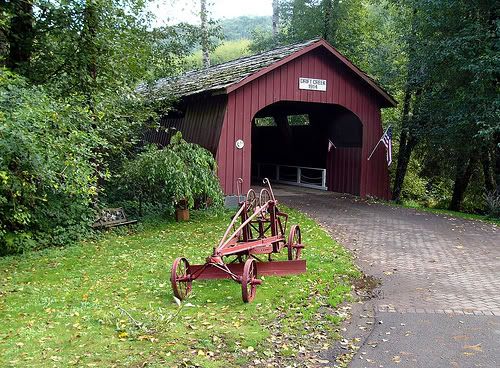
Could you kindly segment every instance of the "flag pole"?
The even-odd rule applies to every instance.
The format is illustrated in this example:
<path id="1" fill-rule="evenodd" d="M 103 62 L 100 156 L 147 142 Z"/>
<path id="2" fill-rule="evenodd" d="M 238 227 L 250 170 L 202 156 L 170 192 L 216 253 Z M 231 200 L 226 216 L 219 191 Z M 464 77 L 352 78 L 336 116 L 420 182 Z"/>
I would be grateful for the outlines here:
<path id="1" fill-rule="evenodd" d="M 382 139 L 387 132 L 391 126 L 389 126 L 384 133 L 372 151 L 367 160 L 370 160 L 373 155 L 375 151 L 379 145 L 381 143 Z"/>
<path id="2" fill-rule="evenodd" d="M 381 141 L 380 139 L 377 144 L 372 151 L 367 160 L 370 160 L 375 151 L 379 145 Z"/>

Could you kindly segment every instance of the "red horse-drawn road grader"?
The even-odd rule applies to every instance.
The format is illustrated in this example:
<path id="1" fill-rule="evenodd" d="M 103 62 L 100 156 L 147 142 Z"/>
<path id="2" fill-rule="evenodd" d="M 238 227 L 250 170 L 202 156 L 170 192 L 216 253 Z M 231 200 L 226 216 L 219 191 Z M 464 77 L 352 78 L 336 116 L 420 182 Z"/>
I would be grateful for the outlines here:
<path id="1" fill-rule="evenodd" d="M 233 218 L 218 245 L 203 265 L 190 265 L 186 258 L 182 257 L 176 258 L 171 269 L 171 282 L 174 295 L 182 301 L 191 292 L 193 280 L 202 279 L 217 279 L 230 278 L 241 284 L 243 302 L 250 302 L 255 298 L 256 288 L 263 282 L 258 277 L 264 275 L 286 275 L 299 274 L 306 271 L 306 261 L 300 259 L 303 247 L 300 229 L 298 225 L 291 226 L 288 237 L 286 237 L 286 229 L 289 216 L 279 210 L 272 188 L 268 179 L 264 179 L 264 186 L 258 197 L 252 188 L 247 193 L 245 198 L 241 194 L 242 179 L 240 177 L 238 184 L 239 209 Z M 285 247 L 288 254 L 288 261 L 276 261 L 272 259 L 272 255 L 281 252 Z"/>

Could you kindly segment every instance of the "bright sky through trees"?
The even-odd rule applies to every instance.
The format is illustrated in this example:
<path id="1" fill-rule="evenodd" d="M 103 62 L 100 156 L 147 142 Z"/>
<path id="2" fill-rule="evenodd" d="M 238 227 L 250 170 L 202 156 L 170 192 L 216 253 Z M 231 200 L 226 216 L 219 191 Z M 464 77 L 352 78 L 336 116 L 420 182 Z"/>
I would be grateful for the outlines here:
<path id="1" fill-rule="evenodd" d="M 186 0 L 156 0 L 150 5 L 150 9 L 157 17 L 156 25 L 168 24 L 180 22 L 199 23 L 199 0 L 192 1 Z M 231 18 L 241 16 L 268 16 L 272 15 L 272 0 L 211 0 L 209 3 L 209 9 L 213 18 L 217 19 L 226 18 Z"/>

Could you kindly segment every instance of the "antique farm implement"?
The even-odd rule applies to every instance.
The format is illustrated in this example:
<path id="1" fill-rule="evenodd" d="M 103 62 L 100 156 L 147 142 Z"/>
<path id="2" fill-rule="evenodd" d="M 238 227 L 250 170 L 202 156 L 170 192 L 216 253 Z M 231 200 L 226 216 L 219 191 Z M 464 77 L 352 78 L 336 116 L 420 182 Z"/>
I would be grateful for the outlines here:
<path id="1" fill-rule="evenodd" d="M 279 210 L 269 181 L 266 177 L 263 182 L 267 187 L 262 189 L 258 196 L 252 188 L 248 191 L 246 197 L 242 197 L 241 192 L 242 179 L 238 179 L 238 188 L 239 208 L 218 245 L 203 265 L 190 265 L 186 258 L 180 257 L 175 260 L 171 269 L 171 281 L 174 295 L 182 300 L 190 293 L 192 286 L 192 281 L 198 279 L 213 279 L 230 278 L 241 284 L 243 302 L 249 302 L 254 299 L 257 285 L 263 283 L 258 277 L 264 275 L 286 275 L 304 273 L 306 269 L 306 262 L 300 258 L 303 247 L 299 225 L 292 225 L 287 238 L 286 234 L 288 215 Z M 285 247 L 288 260 L 280 261 L 272 259 L 273 254 L 279 254 Z"/>

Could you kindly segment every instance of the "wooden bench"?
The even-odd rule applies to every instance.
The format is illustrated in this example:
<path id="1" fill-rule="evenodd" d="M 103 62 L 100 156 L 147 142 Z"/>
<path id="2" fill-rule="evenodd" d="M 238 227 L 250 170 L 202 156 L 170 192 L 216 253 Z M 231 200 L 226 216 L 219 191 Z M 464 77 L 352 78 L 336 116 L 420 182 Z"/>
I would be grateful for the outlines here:
<path id="1" fill-rule="evenodd" d="M 108 228 L 112 227 L 132 224 L 137 222 L 137 220 L 128 220 L 124 211 L 123 208 L 105 208 L 101 210 L 100 217 L 96 220 L 92 226 L 94 228 Z"/>

